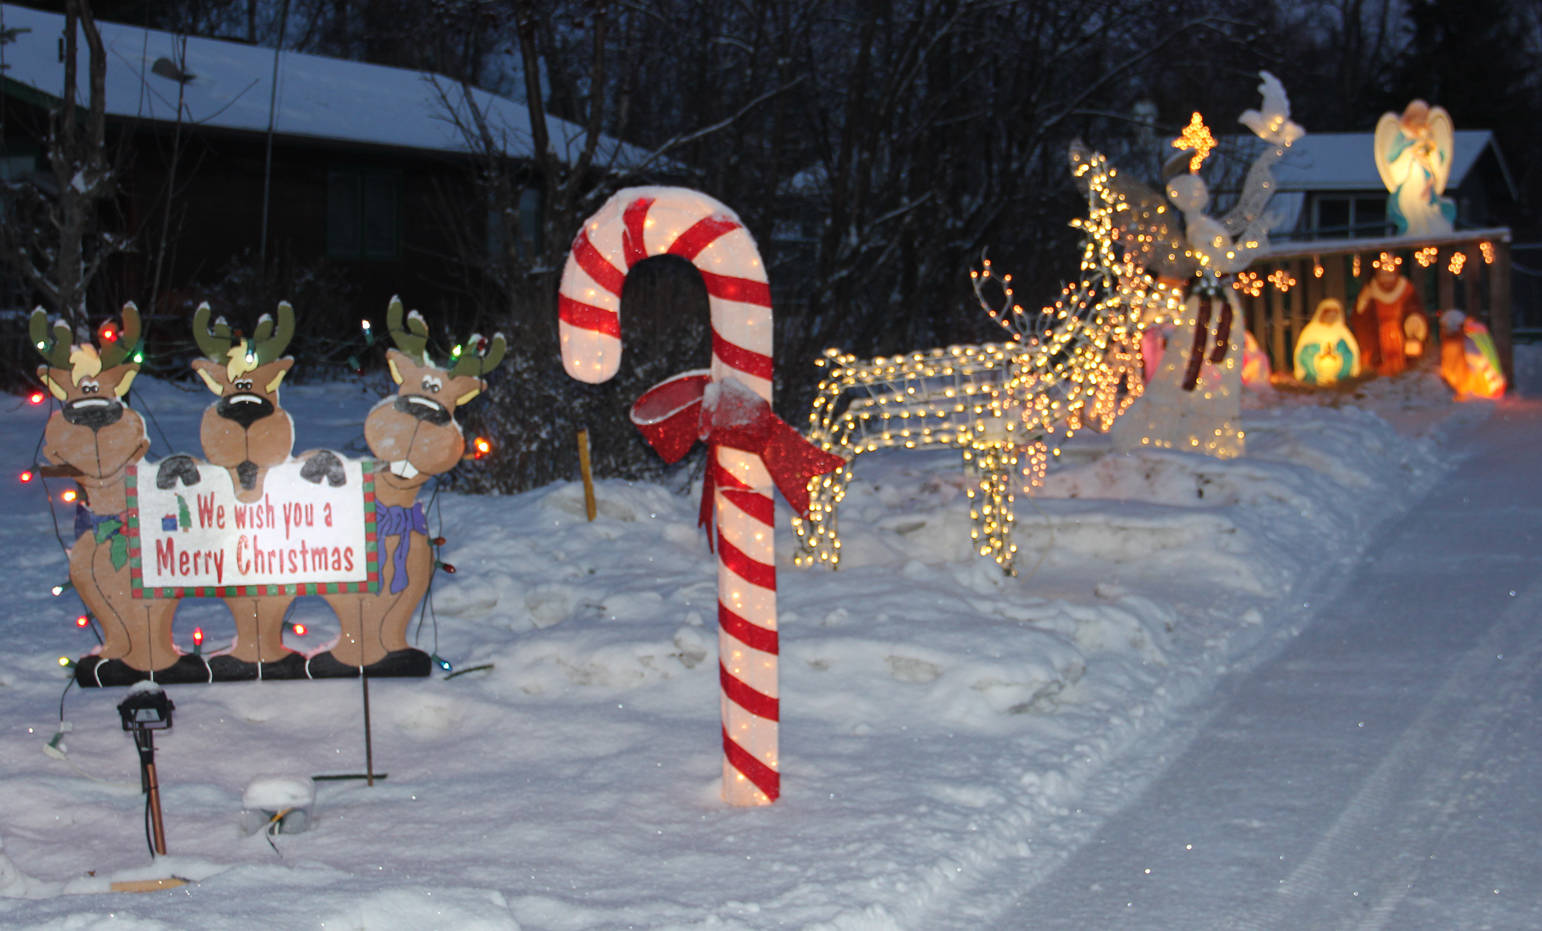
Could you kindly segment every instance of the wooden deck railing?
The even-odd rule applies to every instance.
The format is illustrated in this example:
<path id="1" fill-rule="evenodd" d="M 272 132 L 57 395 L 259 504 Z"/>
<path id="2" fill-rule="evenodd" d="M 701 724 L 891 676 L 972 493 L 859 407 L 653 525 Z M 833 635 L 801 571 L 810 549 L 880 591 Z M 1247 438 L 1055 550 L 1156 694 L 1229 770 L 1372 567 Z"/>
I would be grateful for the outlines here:
<path id="1" fill-rule="evenodd" d="M 1507 228 L 1489 228 L 1427 238 L 1361 238 L 1278 244 L 1240 276 L 1243 308 L 1248 327 L 1270 358 L 1274 371 L 1290 373 L 1295 340 L 1322 298 L 1335 297 L 1351 312 L 1360 289 L 1373 273 L 1372 262 L 1384 251 L 1402 258 L 1401 270 L 1418 289 L 1434 331 L 1439 313 L 1458 308 L 1485 323 L 1491 332 L 1507 381 L 1514 385 L 1511 288 L 1511 231 Z"/>

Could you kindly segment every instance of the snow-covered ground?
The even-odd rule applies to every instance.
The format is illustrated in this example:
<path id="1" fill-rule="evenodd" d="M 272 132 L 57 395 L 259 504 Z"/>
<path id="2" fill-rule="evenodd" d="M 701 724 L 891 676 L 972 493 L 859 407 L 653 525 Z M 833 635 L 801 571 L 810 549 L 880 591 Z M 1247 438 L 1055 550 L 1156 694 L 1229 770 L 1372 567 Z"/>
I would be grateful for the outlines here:
<path id="1" fill-rule="evenodd" d="M 1226 674 L 1273 657 L 1320 615 L 1307 594 L 1355 563 L 1373 532 L 1417 503 L 1467 452 L 1460 440 L 1495 404 L 1454 405 L 1436 376 L 1424 371 L 1343 394 L 1252 397 L 1245 412 L 1249 454 L 1230 463 L 1177 453 L 1115 456 L 1098 437 L 1080 438 L 1052 468 L 1045 489 L 1018 502 L 1019 575 L 1011 578 L 969 552 L 963 469 L 955 455 L 888 452 L 864 456 L 842 511 L 843 563 L 839 572 L 794 569 L 784 512 L 779 531 L 783 798 L 770 808 L 734 809 L 720 802 L 714 560 L 695 524 L 698 491 L 608 480 L 598 484 L 599 519 L 586 523 L 576 481 L 505 498 L 438 494 L 429 517 L 457 574 L 438 576 L 419 643 L 472 673 L 371 683 L 375 782 L 319 781 L 310 830 L 271 837 L 242 831 L 242 795 L 259 776 L 359 773 L 366 767 L 361 692 L 357 680 L 170 686 L 176 725 L 156 740 L 169 856 L 153 861 L 147 852 L 137 757 L 115 709 L 123 690 L 67 690 L 57 657 L 84 653 L 95 641 L 72 623 L 79 604 L 48 590 L 67 575 L 55 520 L 39 484 L 0 483 L 12 658 L 1 673 L 0 923 L 8 927 L 645 928 L 927 928 L 982 925 L 1069 856 L 1152 772 L 1125 764 L 1200 708 Z M 383 385 L 290 385 L 283 395 L 300 428 L 296 449 L 324 446 L 362 452 L 359 425 Z M 151 419 L 152 459 L 195 449 L 204 391 L 141 379 L 133 403 Z M 33 464 L 47 409 L 12 399 L 0 414 L 0 454 L 11 477 Z M 179 642 L 201 623 L 216 647 L 232 633 L 217 604 L 178 613 Z M 336 630 L 323 603 L 304 601 L 295 615 L 313 628 L 297 648 L 318 650 Z M 169 875 L 194 881 L 181 889 L 136 895 L 105 893 L 109 881 Z M 62 691 L 65 754 L 43 752 L 58 727 Z M 1535 379 L 1536 357 L 1522 348 L 1522 378 Z"/>

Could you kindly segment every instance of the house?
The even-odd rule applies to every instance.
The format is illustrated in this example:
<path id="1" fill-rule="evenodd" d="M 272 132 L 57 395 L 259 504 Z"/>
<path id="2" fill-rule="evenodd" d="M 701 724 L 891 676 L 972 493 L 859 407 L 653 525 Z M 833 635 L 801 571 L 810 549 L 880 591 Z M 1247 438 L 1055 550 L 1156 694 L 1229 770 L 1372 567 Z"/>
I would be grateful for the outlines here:
<path id="1" fill-rule="evenodd" d="M 1490 130 L 1456 130 L 1445 195 L 1457 204 L 1454 233 L 1424 236 L 1396 235 L 1387 214 L 1388 192 L 1379 175 L 1373 153 L 1374 133 L 1310 133 L 1295 143 L 1272 169 L 1276 187 L 1267 208 L 1278 220 L 1269 232 L 1269 249 L 1237 280 L 1248 328 L 1270 356 L 1275 371 L 1288 371 L 1294 342 L 1322 299 L 1335 298 L 1350 308 L 1382 252 L 1388 253 L 1412 282 L 1427 310 L 1461 309 L 1490 327 L 1507 375 L 1513 385 L 1512 333 L 1527 326 L 1535 299 L 1513 275 L 1511 224 L 1521 215 L 1519 192 Z M 1236 193 L 1249 163 L 1263 149 L 1257 139 L 1232 135 L 1222 141 L 1229 158 L 1223 167 L 1221 191 Z"/>
<path id="2" fill-rule="evenodd" d="M 135 300 L 155 314 L 180 314 L 208 294 L 211 282 L 252 281 L 254 267 L 281 267 L 295 289 L 305 280 L 325 282 L 328 306 L 306 306 L 292 293 L 308 332 L 317 332 L 315 314 L 344 319 L 353 334 L 360 316 L 379 315 L 393 293 L 443 320 L 507 311 L 478 307 L 479 277 L 494 251 L 513 248 L 489 214 L 498 207 L 472 177 L 491 155 L 518 173 L 533 153 L 527 105 L 433 74 L 97 21 L 106 52 L 108 149 L 121 163 L 115 221 L 136 245 L 117 258 L 92 293 L 93 304 Z M 33 182 L 45 191 L 55 186 L 41 142 L 64 83 L 64 16 L 0 3 L 0 127 L 0 180 Z M 539 184 L 526 173 L 518 199 L 520 241 L 539 241 Z M 604 137 L 594 164 L 636 170 L 647 163 L 646 152 Z M 585 140 L 580 126 L 548 117 L 553 149 L 572 165 Z M 250 294 L 252 306 L 215 309 L 247 321 L 273 306 L 273 294 Z M 78 43 L 80 99 L 87 97 L 88 52 L 83 36 Z M 486 145 L 467 132 L 473 109 L 484 119 Z"/>
<path id="3" fill-rule="evenodd" d="M 1268 208 L 1282 219 L 1270 232 L 1270 240 L 1279 242 L 1344 238 L 1377 238 L 1393 234 L 1387 214 L 1388 192 L 1378 173 L 1373 154 L 1374 132 L 1307 132 L 1273 169 L 1277 187 Z M 1490 130 L 1460 129 L 1455 132 L 1451 169 L 1444 195 L 1455 200 L 1457 228 L 1482 228 L 1511 225 L 1519 199 L 1518 189 Z M 1223 141 L 1225 151 L 1246 153 L 1239 161 L 1245 170 L 1261 145 L 1256 138 L 1236 136 Z"/>

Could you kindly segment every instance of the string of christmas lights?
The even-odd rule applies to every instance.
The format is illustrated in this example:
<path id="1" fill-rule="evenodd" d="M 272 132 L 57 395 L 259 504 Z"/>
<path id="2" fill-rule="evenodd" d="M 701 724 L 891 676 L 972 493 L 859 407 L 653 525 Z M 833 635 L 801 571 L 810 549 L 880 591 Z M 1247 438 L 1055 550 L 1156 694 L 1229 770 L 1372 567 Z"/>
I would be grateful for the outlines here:
<path id="1" fill-rule="evenodd" d="M 1030 312 L 1016 302 L 1010 275 L 995 273 L 988 258 L 970 276 L 980 307 L 1011 336 L 1007 341 L 939 348 L 866 360 L 831 348 L 815 363 L 825 370 L 810 412 L 809 440 L 847 460 L 845 467 L 811 480 L 809 517 L 792 520 L 801 544 L 795 564 L 839 566 L 841 549 L 837 517 L 857 456 L 883 448 L 958 447 L 973 480 L 968 487 L 972 546 L 1011 574 L 1017 547 L 1011 538 L 1018 476 L 1028 490 L 1041 484 L 1050 458 L 1059 454 L 1059 443 L 1084 428 L 1106 430 L 1142 389 L 1138 344 L 1143 326 L 1182 311 L 1182 295 L 1172 286 L 1153 277 L 1138 258 L 1161 243 L 1120 241 L 1136 209 L 1115 184 L 1117 172 L 1102 155 L 1077 149 L 1072 152 L 1072 171 L 1088 194 L 1088 214 L 1071 223 L 1084 234 L 1079 280 L 1065 285 L 1055 302 Z"/>

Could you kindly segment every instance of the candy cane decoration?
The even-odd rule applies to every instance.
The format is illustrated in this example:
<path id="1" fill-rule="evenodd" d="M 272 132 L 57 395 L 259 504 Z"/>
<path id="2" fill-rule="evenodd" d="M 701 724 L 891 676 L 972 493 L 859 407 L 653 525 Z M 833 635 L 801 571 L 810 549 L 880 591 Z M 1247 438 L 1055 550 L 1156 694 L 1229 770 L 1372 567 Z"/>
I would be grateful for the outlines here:
<path id="1" fill-rule="evenodd" d="M 754 241 L 731 211 L 705 194 L 680 188 L 639 188 L 620 191 L 586 222 L 573 242 L 560 286 L 559 325 L 562 361 L 570 376 L 595 384 L 615 375 L 621 355 L 619 308 L 625 278 L 632 266 L 649 257 L 670 254 L 690 260 L 704 279 L 709 298 L 712 345 L 711 369 L 670 379 L 639 399 L 632 416 L 666 459 L 682 456 L 699 436 L 710 443 L 706 482 L 716 520 L 719 594 L 721 710 L 724 754 L 723 797 L 732 805 L 768 804 L 779 796 L 778 720 L 779 710 L 773 481 L 799 510 L 807 511 L 806 478 L 845 463 L 818 450 L 769 412 L 773 369 L 771 300 L 767 278 Z"/>

